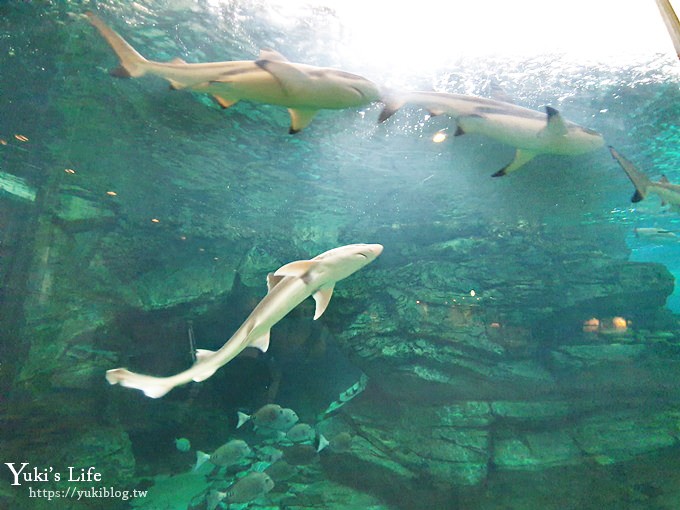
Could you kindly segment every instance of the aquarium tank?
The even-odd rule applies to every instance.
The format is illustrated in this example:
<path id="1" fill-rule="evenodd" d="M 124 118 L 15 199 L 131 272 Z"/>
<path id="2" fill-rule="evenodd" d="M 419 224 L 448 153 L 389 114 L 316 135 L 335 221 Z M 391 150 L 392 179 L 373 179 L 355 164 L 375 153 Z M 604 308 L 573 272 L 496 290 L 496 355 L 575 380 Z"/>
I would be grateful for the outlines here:
<path id="1" fill-rule="evenodd" d="M 469 1 L 375 2 L 351 0 L 5 0 L 0 3 L 0 508 L 11 510 L 259 510 L 677 510 L 680 506 L 680 291 L 674 284 L 680 268 L 680 29 L 673 1 Z"/>

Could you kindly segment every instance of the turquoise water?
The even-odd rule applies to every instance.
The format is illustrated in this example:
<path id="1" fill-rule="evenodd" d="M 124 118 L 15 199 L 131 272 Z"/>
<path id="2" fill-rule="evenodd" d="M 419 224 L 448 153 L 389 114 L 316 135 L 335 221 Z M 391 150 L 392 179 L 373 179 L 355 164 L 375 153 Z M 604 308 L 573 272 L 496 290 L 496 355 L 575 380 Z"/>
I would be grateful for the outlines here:
<path id="1" fill-rule="evenodd" d="M 204 93 L 171 90 L 161 78 L 115 79 L 107 71 L 118 64 L 112 50 L 81 14 L 92 9 L 149 59 L 200 62 L 256 58 L 260 48 L 275 48 L 293 61 L 339 68 L 366 76 L 393 94 L 405 89 L 501 97 L 537 111 L 550 104 L 568 120 L 595 130 L 650 177 L 680 183 L 677 161 L 680 66 L 670 49 L 585 58 L 564 53 L 476 54 L 474 44 L 434 29 L 418 36 L 431 46 L 419 54 L 415 35 L 389 55 L 388 36 L 413 33 L 426 14 L 389 25 L 362 11 L 355 20 L 341 7 L 295 5 L 284 8 L 267 2 L 8 2 L 0 4 L 0 434 L 0 508 L 118 508 L 172 509 L 239 508 L 417 509 L 676 509 L 679 504 L 677 453 L 680 438 L 678 293 L 673 278 L 680 270 L 679 216 L 652 197 L 632 205 L 633 187 L 605 147 L 581 156 L 541 155 L 510 176 L 489 177 L 512 160 L 515 149 L 478 133 L 455 136 L 455 121 L 407 106 L 379 125 L 380 104 L 321 111 L 307 128 L 291 136 L 286 108 L 243 101 L 224 111 Z M 314 322 L 314 301 L 306 300 L 272 328 L 268 352 L 248 349 L 207 380 L 179 387 L 158 400 L 105 381 L 105 371 L 122 366 L 144 374 L 170 375 L 190 367 L 194 348 L 220 349 L 267 293 L 266 275 L 291 261 L 309 259 L 336 246 L 380 242 L 385 251 L 373 262 L 338 283 L 326 313 Z M 281 433 L 257 434 L 250 422 L 237 430 L 237 412 L 252 414 L 268 403 L 293 410 L 315 433 L 297 446 Z M 197 451 L 212 453 L 231 440 L 244 440 L 253 453 L 221 468 L 210 462 L 193 472 Z M 275 486 L 259 485 L 249 493 L 239 481 L 259 472 L 268 472 Z M 664 238 L 639 235 L 645 227 L 670 231 Z M 375 27 L 375 47 L 366 42 L 366 27 Z M 26 461 L 27 480 L 12 475 Z M 432 142 L 438 131 L 448 134 L 443 143 Z M 317 454 L 321 435 L 331 443 Z"/>

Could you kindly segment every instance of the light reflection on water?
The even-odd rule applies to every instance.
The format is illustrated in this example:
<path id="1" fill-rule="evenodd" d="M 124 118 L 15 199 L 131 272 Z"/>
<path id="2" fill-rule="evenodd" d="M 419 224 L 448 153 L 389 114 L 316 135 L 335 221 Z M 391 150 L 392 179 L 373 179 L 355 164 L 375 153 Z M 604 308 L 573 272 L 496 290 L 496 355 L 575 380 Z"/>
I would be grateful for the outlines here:
<path id="1" fill-rule="evenodd" d="M 158 60 L 180 56 L 190 62 L 256 58 L 260 48 L 271 47 L 295 61 L 341 68 L 364 75 L 394 93 L 402 89 L 432 90 L 487 96 L 493 94 L 530 108 L 555 107 L 570 120 L 602 132 L 606 140 L 656 179 L 664 172 L 672 182 L 679 182 L 677 108 L 680 67 L 654 2 L 635 3 L 574 1 L 554 15 L 544 6 L 539 10 L 528 0 L 513 3 L 513 13 L 504 13 L 505 4 L 498 7 L 456 4 L 453 11 L 443 8 L 451 2 L 421 2 L 415 10 L 392 5 L 388 14 L 379 3 L 348 1 L 287 2 L 210 0 L 201 4 L 179 0 L 160 2 L 145 0 L 135 3 L 112 1 L 99 7 L 127 23 L 118 25 L 145 56 Z M 352 196 L 352 210 L 373 214 L 376 202 L 386 208 L 381 221 L 390 222 L 390 213 L 422 219 L 454 209 L 449 204 L 496 219 L 521 217 L 540 222 L 571 223 L 609 222 L 628 226 L 667 226 L 673 213 L 661 213 L 656 202 L 629 203 L 633 187 L 604 150 L 583 158 L 544 158 L 503 181 L 484 178 L 501 166 L 511 149 L 478 137 L 453 138 L 432 148 L 431 138 L 438 130 L 452 128 L 453 122 L 446 118 L 428 119 L 424 112 L 406 108 L 380 127 L 374 124 L 379 107 L 374 105 L 360 112 L 321 112 L 310 130 L 294 141 L 310 152 L 303 162 L 296 164 L 279 155 L 271 170 L 270 183 L 289 165 L 309 190 L 337 189 L 339 194 L 333 209 L 341 210 Z M 242 111 L 265 117 L 273 112 L 276 123 L 288 121 L 284 113 L 252 104 Z M 417 208 L 424 196 L 430 208 Z M 211 163 L 220 175 L 220 163 Z M 540 22 L 531 17 L 538 11 Z"/>

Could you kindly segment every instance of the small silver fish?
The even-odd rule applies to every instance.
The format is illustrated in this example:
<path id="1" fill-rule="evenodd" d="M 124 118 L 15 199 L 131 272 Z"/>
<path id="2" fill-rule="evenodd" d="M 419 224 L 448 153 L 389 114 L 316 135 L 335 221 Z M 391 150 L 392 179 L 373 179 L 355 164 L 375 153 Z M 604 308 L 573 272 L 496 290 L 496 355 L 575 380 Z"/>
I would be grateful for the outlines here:
<path id="1" fill-rule="evenodd" d="M 286 432 L 295 425 L 299 419 L 297 415 L 292 409 L 284 408 L 277 404 L 267 404 L 251 415 L 240 412 L 238 412 L 238 421 L 237 428 L 239 428 L 244 424 L 249 421 L 253 422 L 254 427 L 261 427 Z"/>
<path id="2" fill-rule="evenodd" d="M 266 494 L 273 488 L 275 484 L 271 477 L 265 473 L 261 472 L 251 472 L 240 479 L 226 491 L 225 501 L 231 504 L 238 503 L 247 503 L 256 499 Z"/>
<path id="3" fill-rule="evenodd" d="M 224 499 L 227 495 L 227 492 L 222 492 L 215 490 L 210 490 L 206 497 L 206 510 L 215 510 L 218 506 Z"/>
<path id="4" fill-rule="evenodd" d="M 245 441 L 241 440 L 232 440 L 217 448 L 211 455 L 201 451 L 197 451 L 197 460 L 193 471 L 197 471 L 207 460 L 215 466 L 222 467 L 226 467 L 240 463 L 245 458 L 251 455 L 252 451 Z"/>
<path id="5" fill-rule="evenodd" d="M 182 452 L 187 452 L 191 449 L 191 445 L 190 441 L 186 438 L 176 438 L 174 441 L 176 449 Z"/>
<path id="6" fill-rule="evenodd" d="M 346 452 L 350 451 L 352 447 L 353 437 L 349 432 L 343 431 L 334 436 L 330 441 L 330 447 L 332 451 L 337 453 Z"/>
<path id="7" fill-rule="evenodd" d="M 290 464 L 283 460 L 279 460 L 266 469 L 266 473 L 274 480 L 278 482 L 287 480 L 293 477 L 297 474 L 298 470 L 295 466 L 290 465 Z"/>
<path id="8" fill-rule="evenodd" d="M 316 437 L 316 432 L 314 428 L 308 424 L 304 423 L 298 423 L 292 427 L 286 434 L 287 439 L 295 443 L 313 442 Z"/>

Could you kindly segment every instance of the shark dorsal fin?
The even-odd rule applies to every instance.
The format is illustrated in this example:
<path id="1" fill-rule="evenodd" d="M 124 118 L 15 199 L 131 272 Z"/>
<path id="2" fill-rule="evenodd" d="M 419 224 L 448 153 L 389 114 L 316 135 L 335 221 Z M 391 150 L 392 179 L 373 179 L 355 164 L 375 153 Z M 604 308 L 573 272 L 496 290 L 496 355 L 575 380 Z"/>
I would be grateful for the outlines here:
<path id="1" fill-rule="evenodd" d="M 278 276 L 273 273 L 269 273 L 267 276 L 267 286 L 268 292 L 272 292 L 270 291 L 286 276 L 282 276 L 280 275 Z"/>
<path id="2" fill-rule="evenodd" d="M 545 108 L 547 116 L 547 124 L 546 128 L 549 133 L 554 136 L 563 136 L 567 134 L 568 130 L 564 120 L 558 110 L 547 105 Z"/>
<path id="3" fill-rule="evenodd" d="M 310 270 L 314 266 L 314 262 L 310 260 L 299 260 L 286 264 L 277 270 L 274 274 L 274 276 L 290 276 L 301 277 Z"/>
<path id="4" fill-rule="evenodd" d="M 262 69 L 270 74 L 278 83 L 286 95 L 291 96 L 296 96 L 301 89 L 301 85 L 309 81 L 310 79 L 309 75 L 293 64 L 286 61 L 265 59 L 259 59 L 254 63 Z"/>
<path id="5" fill-rule="evenodd" d="M 640 192 L 640 191 L 636 189 L 636 190 L 631 198 L 631 202 L 634 203 L 640 202 L 640 201 L 644 199 L 644 197 Z"/>
<path id="6" fill-rule="evenodd" d="M 290 62 L 287 58 L 280 53 L 274 50 L 270 49 L 260 49 L 258 60 L 276 61 L 283 62 Z"/>
<path id="7" fill-rule="evenodd" d="M 291 123 L 289 131 L 290 134 L 295 134 L 297 133 L 310 124 L 310 123 L 316 114 L 318 110 L 300 109 L 295 109 L 291 108 L 288 109 L 291 119 Z"/>
<path id="8" fill-rule="evenodd" d="M 661 176 L 660 181 L 660 182 L 666 184 L 670 182 L 665 174 Z"/>
<path id="9" fill-rule="evenodd" d="M 256 338 L 248 343 L 249 347 L 256 348 L 263 352 L 265 352 L 268 350 L 270 338 L 270 330 L 267 330 L 264 334 L 257 338 Z"/>
<path id="10" fill-rule="evenodd" d="M 312 295 L 316 303 L 316 307 L 315 311 L 314 320 L 316 320 L 323 314 L 327 307 L 331 299 L 333 292 L 334 288 L 334 284 L 331 284 L 329 287 L 325 287 L 320 289 Z"/>

